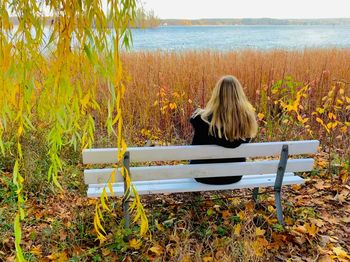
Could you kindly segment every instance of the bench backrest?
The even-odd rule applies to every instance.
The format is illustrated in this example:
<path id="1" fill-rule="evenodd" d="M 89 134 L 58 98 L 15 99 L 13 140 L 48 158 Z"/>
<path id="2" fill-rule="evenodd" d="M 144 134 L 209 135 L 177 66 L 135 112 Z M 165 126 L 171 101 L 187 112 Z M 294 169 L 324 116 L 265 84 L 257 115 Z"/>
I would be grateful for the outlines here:
<path id="1" fill-rule="evenodd" d="M 235 149 L 226 148 L 214 145 L 188 146 L 141 147 L 136 147 L 128 148 L 131 163 L 140 162 L 181 160 L 216 159 L 227 158 L 252 157 L 262 157 L 279 156 L 283 145 L 288 145 L 289 151 L 289 155 L 295 155 L 312 154 L 316 153 L 320 142 L 316 140 L 306 140 L 304 141 L 268 142 L 260 143 L 255 143 L 243 144 Z M 143 181 L 168 179 L 189 178 L 221 176 L 234 176 L 264 174 L 276 173 L 279 160 L 259 160 L 252 162 L 224 163 L 212 164 L 180 165 L 145 166 L 137 167 L 130 167 L 131 179 L 134 181 Z M 83 164 L 112 164 L 117 162 L 117 148 L 105 148 L 103 149 L 89 149 L 83 150 Z M 115 169 L 107 168 L 102 169 L 86 169 L 84 172 L 84 179 L 86 184 L 92 184 L 107 183 Z M 287 163 L 286 172 L 303 172 L 312 170 L 314 161 L 313 158 L 305 158 L 301 159 L 290 159 Z M 123 181 L 120 175 L 116 175 L 116 182 Z M 115 173 L 119 174 L 119 170 Z"/>

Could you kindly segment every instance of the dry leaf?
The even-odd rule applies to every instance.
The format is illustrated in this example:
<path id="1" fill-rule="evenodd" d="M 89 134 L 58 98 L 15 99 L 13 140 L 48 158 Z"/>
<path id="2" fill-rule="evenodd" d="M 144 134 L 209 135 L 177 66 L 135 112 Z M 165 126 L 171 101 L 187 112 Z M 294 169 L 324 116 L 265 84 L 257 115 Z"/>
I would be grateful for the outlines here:
<path id="1" fill-rule="evenodd" d="M 35 255 L 40 256 L 41 254 L 41 250 L 39 246 L 37 246 L 33 248 L 30 250 L 30 254 L 31 253 Z"/>
<path id="2" fill-rule="evenodd" d="M 234 233 L 234 235 L 239 236 L 240 234 L 241 229 L 241 225 L 240 224 L 236 224 L 238 225 L 235 225 L 233 229 Z"/>
<path id="3" fill-rule="evenodd" d="M 161 256 L 163 253 L 163 247 L 159 245 L 154 245 L 156 246 L 151 247 L 149 250 L 158 256 Z"/>
<path id="4" fill-rule="evenodd" d="M 257 227 L 256 230 L 255 234 L 257 235 L 255 236 L 263 236 L 265 234 L 265 230 L 261 229 L 259 228 L 261 227 Z"/>
<path id="5" fill-rule="evenodd" d="M 136 250 L 140 249 L 142 243 L 141 241 L 134 238 L 130 240 L 129 243 L 129 247 L 134 249 Z"/>
<path id="6" fill-rule="evenodd" d="M 315 224 L 311 224 L 311 225 L 308 223 L 305 224 L 305 229 L 306 229 L 308 234 L 313 237 L 315 237 L 317 233 L 317 231 L 318 231 L 316 226 Z"/>
<path id="7" fill-rule="evenodd" d="M 332 249 L 333 253 L 337 256 L 338 259 L 350 259 L 350 256 L 341 248 L 343 247 L 336 247 Z"/>

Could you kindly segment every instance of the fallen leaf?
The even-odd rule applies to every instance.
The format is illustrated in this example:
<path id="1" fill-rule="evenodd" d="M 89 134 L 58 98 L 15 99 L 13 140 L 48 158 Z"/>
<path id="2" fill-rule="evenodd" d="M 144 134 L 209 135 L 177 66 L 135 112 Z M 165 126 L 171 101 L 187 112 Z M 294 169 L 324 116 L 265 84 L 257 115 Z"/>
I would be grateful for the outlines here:
<path id="1" fill-rule="evenodd" d="M 130 240 L 129 241 L 129 247 L 134 249 L 136 250 L 140 249 L 142 243 L 141 241 L 134 238 Z"/>
<path id="2" fill-rule="evenodd" d="M 347 216 L 340 219 L 340 220 L 345 223 L 350 223 L 350 216 Z"/>
<path id="3" fill-rule="evenodd" d="M 103 250 L 102 248 L 102 253 L 105 258 L 107 256 L 110 255 L 111 251 L 112 250 L 104 248 Z"/>
<path id="4" fill-rule="evenodd" d="M 158 256 L 161 256 L 163 253 L 163 247 L 159 245 L 156 245 L 154 246 L 149 249 L 150 251 Z"/>
<path id="5" fill-rule="evenodd" d="M 315 237 L 317 233 L 318 229 L 317 231 L 317 228 L 315 224 L 311 224 L 307 223 L 305 225 L 305 229 L 306 229 L 308 234 L 313 237 Z"/>
<path id="6" fill-rule="evenodd" d="M 295 184 L 291 186 L 293 190 L 297 191 L 301 189 L 301 185 L 297 184 Z"/>
<path id="7" fill-rule="evenodd" d="M 203 257 L 203 262 L 212 262 L 213 260 L 213 258 L 212 257 L 206 256 L 207 257 Z"/>
<path id="8" fill-rule="evenodd" d="M 302 225 L 298 226 L 295 228 L 293 229 L 296 231 L 300 233 L 306 234 L 307 232 L 307 228 L 306 230 L 305 226 L 300 226 Z"/>
<path id="9" fill-rule="evenodd" d="M 350 256 L 341 248 L 343 247 L 336 247 L 332 249 L 333 253 L 337 256 L 338 260 L 339 258 L 342 259 L 350 259 Z"/>
<path id="10" fill-rule="evenodd" d="M 321 262 L 333 262 L 334 261 L 329 255 L 325 255 L 325 256 L 320 257 L 318 261 Z"/>
<path id="11" fill-rule="evenodd" d="M 265 230 L 261 229 L 258 227 L 256 229 L 255 235 L 256 233 L 256 236 L 263 236 L 265 234 Z"/>
<path id="12" fill-rule="evenodd" d="M 226 220 L 230 218 L 231 217 L 231 213 L 227 210 L 226 210 L 222 212 L 222 216 L 224 220 Z"/>
<path id="13" fill-rule="evenodd" d="M 30 254 L 31 253 L 35 255 L 40 256 L 41 254 L 41 250 L 39 246 L 37 246 L 33 248 L 30 250 Z"/>
<path id="14" fill-rule="evenodd" d="M 239 236 L 240 234 L 241 229 L 241 225 L 240 224 L 236 224 L 238 225 L 235 225 L 233 229 L 234 233 L 234 235 Z"/>

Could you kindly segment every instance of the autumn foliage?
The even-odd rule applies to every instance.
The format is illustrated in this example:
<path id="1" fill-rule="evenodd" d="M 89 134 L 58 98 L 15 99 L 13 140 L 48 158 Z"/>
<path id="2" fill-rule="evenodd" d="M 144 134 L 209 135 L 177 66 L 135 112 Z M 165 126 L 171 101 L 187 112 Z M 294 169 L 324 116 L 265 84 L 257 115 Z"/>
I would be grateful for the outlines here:
<path id="1" fill-rule="evenodd" d="M 255 51 L 249 50 L 233 52 L 191 51 L 182 53 L 166 52 L 140 52 L 124 53 L 122 57 L 129 79 L 126 83 L 126 90 L 124 103 L 126 127 L 130 142 L 141 145 L 146 140 L 150 139 L 158 143 L 173 143 L 190 142 L 192 132 L 188 119 L 195 108 L 204 106 L 210 95 L 211 91 L 219 77 L 226 74 L 235 75 L 241 81 L 250 100 L 256 109 L 260 130 L 256 141 L 266 141 L 294 139 L 320 138 L 324 147 L 329 146 L 335 149 L 343 156 L 349 155 L 349 143 L 350 117 L 350 51 L 346 49 L 324 49 L 317 50 L 311 49 L 302 51 L 287 51 L 283 50 L 263 51 Z M 141 141 L 135 140 L 139 137 Z"/>
<path id="2" fill-rule="evenodd" d="M 134 15 L 135 1 L 108 1 L 116 6 L 124 2 L 125 10 L 114 9 L 111 16 L 105 17 L 97 0 L 88 5 L 83 1 L 52 1 L 46 2 L 58 18 L 52 23 L 52 37 L 45 37 L 42 25 L 42 14 L 36 1 L 17 1 L 13 9 L 20 15 L 19 27 L 14 32 L 5 5 L 1 2 L 0 103 L 0 223 L 0 259 L 21 260 L 65 261 L 71 258 L 86 261 L 100 261 L 107 257 L 112 259 L 201 261 L 262 260 L 280 255 L 281 259 L 306 256 L 345 261 L 349 258 L 348 228 L 350 211 L 347 205 L 349 200 L 350 64 L 350 49 L 329 49 L 294 51 L 279 50 L 265 51 L 248 50 L 227 52 L 201 51 L 178 52 L 118 52 L 120 47 L 130 45 L 130 33 L 127 28 Z M 182 196 L 145 197 L 144 210 L 138 198 L 135 213 L 142 215 L 141 223 L 137 220 L 129 231 L 123 228 L 120 199 L 108 202 L 104 195 L 99 201 L 87 199 L 82 179 L 81 148 L 93 146 L 118 146 L 123 153 L 128 145 L 136 146 L 174 144 L 188 144 L 191 139 L 191 128 L 188 120 L 195 108 L 204 106 L 216 81 L 224 74 L 233 74 L 241 81 L 250 100 L 255 108 L 259 124 L 259 132 L 256 141 L 286 140 L 315 138 L 322 141 L 314 174 L 302 174 L 307 180 L 306 185 L 288 188 L 285 200 L 288 206 L 285 211 L 287 228 L 282 228 L 273 215 L 273 201 L 267 191 L 262 196 L 262 204 L 256 210 L 249 198 L 249 191 L 210 195 L 186 194 Z M 104 28 L 114 24 L 113 49 Z M 148 236 L 142 238 L 138 232 L 146 233 L 147 217 L 150 221 Z M 77 40 L 73 46 L 73 34 Z M 33 28 L 36 34 L 31 36 Z"/>

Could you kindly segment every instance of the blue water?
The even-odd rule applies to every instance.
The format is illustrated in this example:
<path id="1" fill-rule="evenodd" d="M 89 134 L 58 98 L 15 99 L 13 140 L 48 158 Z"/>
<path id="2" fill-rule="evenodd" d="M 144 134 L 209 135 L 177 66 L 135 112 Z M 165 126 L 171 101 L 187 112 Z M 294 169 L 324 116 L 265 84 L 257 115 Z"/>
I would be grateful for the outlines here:
<path id="1" fill-rule="evenodd" d="M 246 25 L 241 26 L 167 26 L 150 29 L 133 29 L 133 39 L 134 45 L 132 50 L 174 50 L 178 51 L 185 50 L 197 50 L 208 49 L 224 51 L 250 48 L 266 50 L 278 48 L 289 49 L 320 48 L 332 47 L 345 48 L 350 47 L 350 25 L 276 25 L 256 25 L 252 26 Z"/>

